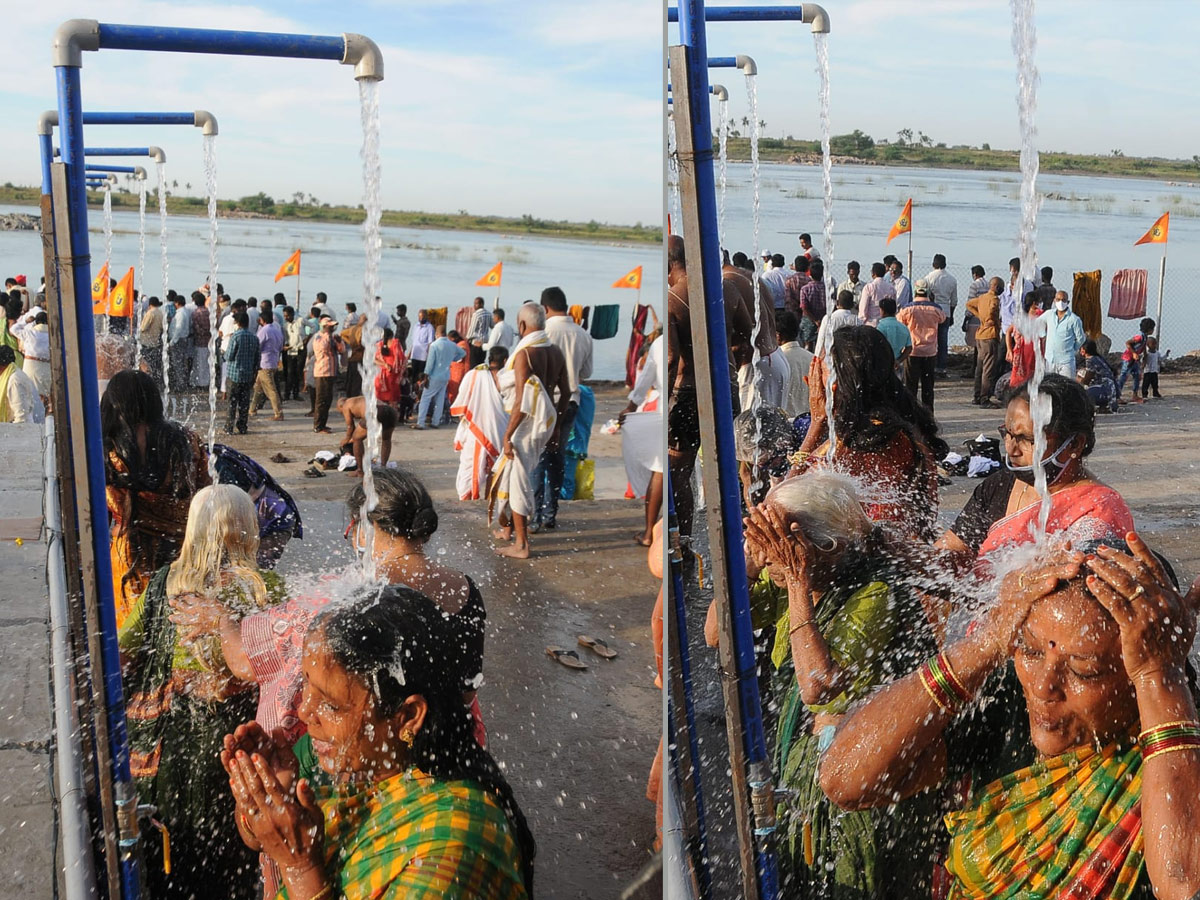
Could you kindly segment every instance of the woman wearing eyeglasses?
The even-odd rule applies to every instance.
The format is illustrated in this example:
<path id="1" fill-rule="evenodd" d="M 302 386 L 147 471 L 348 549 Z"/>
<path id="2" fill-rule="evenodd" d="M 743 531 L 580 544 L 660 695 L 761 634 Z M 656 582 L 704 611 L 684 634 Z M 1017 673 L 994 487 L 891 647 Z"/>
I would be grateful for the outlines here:
<path id="1" fill-rule="evenodd" d="M 959 557 L 963 562 L 983 560 L 993 554 L 1032 540 L 1037 524 L 1042 499 L 1035 486 L 1035 465 L 1044 469 L 1052 503 L 1045 531 L 1050 534 L 1064 533 L 1077 543 L 1112 533 L 1121 534 L 1134 530 L 1132 514 L 1120 494 L 1100 481 L 1083 464 L 1095 445 L 1095 406 L 1083 386 L 1065 377 L 1052 374 L 1044 376 L 1039 390 L 1050 398 L 1051 416 L 1045 427 L 1046 446 L 1040 461 L 1035 459 L 1033 422 L 1027 382 L 1007 397 L 1005 425 L 1001 428 L 1005 465 L 978 486 L 953 525 L 934 545 Z"/>

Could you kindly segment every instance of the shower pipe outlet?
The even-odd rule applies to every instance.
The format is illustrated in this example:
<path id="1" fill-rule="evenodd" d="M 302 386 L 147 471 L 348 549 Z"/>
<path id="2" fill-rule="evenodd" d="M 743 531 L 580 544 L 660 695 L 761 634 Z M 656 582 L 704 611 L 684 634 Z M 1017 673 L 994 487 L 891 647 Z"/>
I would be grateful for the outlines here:
<path id="1" fill-rule="evenodd" d="M 214 136 L 218 134 L 218 124 L 216 119 L 211 112 L 204 110 L 195 110 L 193 126 L 202 128 L 202 135 L 209 136 Z"/>
<path id="2" fill-rule="evenodd" d="M 828 13 L 822 6 L 812 3 L 805 3 L 798 6 L 784 6 L 774 7 L 752 6 L 705 7 L 705 21 L 712 22 L 759 21 L 798 21 L 810 25 L 813 33 L 827 33 L 831 31 Z M 679 21 L 678 7 L 668 7 L 668 21 L 674 23 Z"/>
<path id="3" fill-rule="evenodd" d="M 384 66 L 382 54 L 377 44 L 371 39 L 363 35 L 354 33 L 343 33 L 345 48 L 341 64 L 354 66 L 354 76 L 356 80 L 382 81 L 384 77 Z"/>
<path id="4" fill-rule="evenodd" d="M 714 83 L 710 85 L 710 91 L 718 101 L 728 101 L 729 97 L 727 89 L 722 85 Z"/>
<path id="5" fill-rule="evenodd" d="M 151 124 L 190 125 L 201 128 L 204 135 L 218 135 L 218 124 L 215 116 L 207 110 L 196 110 L 189 113 L 132 113 L 110 112 L 83 112 L 83 125 L 99 124 L 122 125 Z M 59 126 L 58 110 L 46 110 L 39 117 L 37 131 L 38 136 L 48 136 L 53 134 L 53 128 Z"/>

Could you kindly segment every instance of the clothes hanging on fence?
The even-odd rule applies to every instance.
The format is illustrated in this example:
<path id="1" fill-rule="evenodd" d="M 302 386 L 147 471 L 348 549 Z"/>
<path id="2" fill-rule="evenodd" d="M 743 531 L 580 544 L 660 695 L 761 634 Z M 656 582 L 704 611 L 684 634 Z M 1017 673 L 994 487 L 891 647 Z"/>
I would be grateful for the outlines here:
<path id="1" fill-rule="evenodd" d="M 474 310 L 472 307 L 462 307 L 456 312 L 454 323 L 454 328 L 462 337 L 467 338 L 470 334 L 470 328 Z"/>
<path id="2" fill-rule="evenodd" d="M 595 308 L 590 334 L 594 340 L 608 339 L 614 337 L 618 333 L 620 309 L 619 305 L 600 305 Z"/>
<path id="3" fill-rule="evenodd" d="M 1107 316 L 1118 319 L 1140 319 L 1146 315 L 1148 273 L 1146 269 L 1121 269 L 1114 273 L 1111 285 L 1110 302 Z"/>
<path id="4" fill-rule="evenodd" d="M 645 325 L 651 310 L 651 306 L 638 304 L 634 310 L 632 320 L 632 331 L 626 359 L 626 386 L 632 388 L 636 380 L 642 348 L 646 340 Z M 597 307 L 595 319 L 593 323 L 593 337 L 600 320 L 600 312 L 606 307 Z"/>
<path id="5" fill-rule="evenodd" d="M 1102 332 L 1102 318 L 1100 300 L 1101 270 L 1086 272 L 1075 272 L 1072 293 L 1072 311 L 1081 318 L 1086 335 L 1096 340 Z"/>
<path id="6" fill-rule="evenodd" d="M 577 326 L 582 324 L 584 309 L 583 305 L 573 305 L 569 307 L 568 313 Z"/>

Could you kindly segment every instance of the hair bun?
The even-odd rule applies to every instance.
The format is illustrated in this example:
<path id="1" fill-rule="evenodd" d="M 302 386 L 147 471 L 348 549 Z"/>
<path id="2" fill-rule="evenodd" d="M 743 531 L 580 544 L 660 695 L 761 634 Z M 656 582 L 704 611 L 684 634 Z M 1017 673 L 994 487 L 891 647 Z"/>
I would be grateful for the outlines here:
<path id="1" fill-rule="evenodd" d="M 421 508 L 415 512 L 407 537 L 413 540 L 423 540 L 428 538 L 436 532 L 438 525 L 438 517 L 435 510 L 431 506 Z"/>

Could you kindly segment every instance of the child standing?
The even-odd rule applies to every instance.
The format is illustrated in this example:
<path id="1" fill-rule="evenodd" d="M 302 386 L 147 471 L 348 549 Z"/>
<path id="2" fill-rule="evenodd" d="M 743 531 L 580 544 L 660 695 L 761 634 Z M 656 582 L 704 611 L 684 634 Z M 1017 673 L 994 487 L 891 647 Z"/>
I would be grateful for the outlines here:
<path id="1" fill-rule="evenodd" d="M 1122 363 L 1116 386 L 1118 398 L 1120 398 L 1127 378 L 1132 375 L 1133 385 L 1133 402 L 1142 403 L 1141 390 L 1141 369 L 1142 358 L 1145 352 L 1147 339 L 1155 329 L 1155 321 L 1148 317 L 1142 319 L 1139 325 L 1139 333 L 1127 341 L 1122 356 Z"/>
<path id="2" fill-rule="evenodd" d="M 1158 380 L 1159 376 L 1160 358 L 1157 338 L 1151 336 L 1147 338 L 1146 349 L 1143 359 L 1143 373 L 1141 389 L 1141 395 L 1144 400 L 1151 390 L 1155 399 L 1161 399 Z"/>

